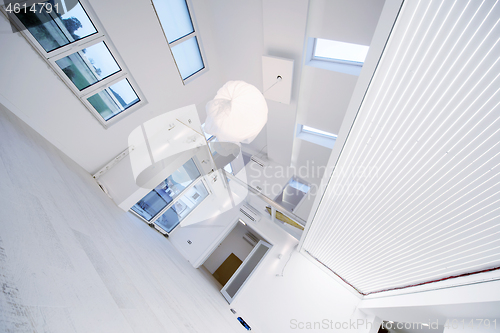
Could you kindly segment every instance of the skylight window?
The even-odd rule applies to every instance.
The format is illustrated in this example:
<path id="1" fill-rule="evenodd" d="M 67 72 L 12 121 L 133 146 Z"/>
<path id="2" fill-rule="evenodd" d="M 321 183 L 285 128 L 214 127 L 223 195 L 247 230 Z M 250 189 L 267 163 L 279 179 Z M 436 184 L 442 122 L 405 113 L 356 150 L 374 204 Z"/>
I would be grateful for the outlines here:
<path id="1" fill-rule="evenodd" d="M 154 7 L 175 61 L 181 77 L 184 83 L 189 79 L 194 77 L 194 75 L 201 72 L 205 67 L 197 33 L 186 0 L 153 0 Z"/>
<path id="2" fill-rule="evenodd" d="M 302 125 L 302 132 L 306 133 L 311 134 L 317 135 L 329 138 L 335 139 L 338 137 L 335 134 L 317 129 L 313 128 L 308 126 Z"/>
<path id="3" fill-rule="evenodd" d="M 50 52 L 61 47 L 92 35 L 98 32 L 96 28 L 79 2 L 75 6 L 65 13 L 58 7 L 52 6 L 50 11 L 44 6 L 48 3 L 41 1 L 28 7 L 30 10 L 14 10 L 15 16 L 33 36 L 46 52 Z M 6 11 L 9 11 L 7 6 Z"/>
<path id="4" fill-rule="evenodd" d="M 314 46 L 313 57 L 314 60 L 319 60 L 339 62 L 353 65 L 362 66 L 366 57 L 369 48 L 368 46 L 348 43 L 317 38 L 316 37 Z"/>
<path id="5" fill-rule="evenodd" d="M 303 140 L 328 148 L 332 149 L 337 139 L 337 135 L 332 133 L 328 132 L 304 125 L 298 124 L 297 127 L 296 137 Z"/>
<path id="6" fill-rule="evenodd" d="M 116 73 L 121 70 L 118 64 L 104 42 L 100 42 L 55 61 L 55 62 L 72 82 L 80 91 Z"/>
<path id="7" fill-rule="evenodd" d="M 5 6 L 2 10 L 7 13 L 12 22 L 66 84 L 105 128 L 146 103 L 145 99 L 109 39 L 104 33 L 97 20 L 89 8 L 85 9 L 80 2 L 73 3 L 72 7 L 53 4 L 53 1 L 39 1 L 30 6 L 22 7 Z"/>
<path id="8" fill-rule="evenodd" d="M 140 99 L 128 80 L 124 79 L 86 99 L 97 111 L 104 120 L 107 121 L 127 109 L 140 102 Z"/>

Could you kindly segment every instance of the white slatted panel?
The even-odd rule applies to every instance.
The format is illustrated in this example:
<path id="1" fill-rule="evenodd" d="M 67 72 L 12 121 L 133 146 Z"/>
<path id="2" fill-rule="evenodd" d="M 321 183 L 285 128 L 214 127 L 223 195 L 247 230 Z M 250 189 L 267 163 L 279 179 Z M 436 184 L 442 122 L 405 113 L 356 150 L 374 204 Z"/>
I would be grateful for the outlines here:
<path id="1" fill-rule="evenodd" d="M 345 145 L 303 245 L 305 250 L 361 292 L 366 294 L 500 266 L 500 86 L 500 4 L 492 0 L 427 1 L 407 0 L 404 4 L 393 33 Z"/>

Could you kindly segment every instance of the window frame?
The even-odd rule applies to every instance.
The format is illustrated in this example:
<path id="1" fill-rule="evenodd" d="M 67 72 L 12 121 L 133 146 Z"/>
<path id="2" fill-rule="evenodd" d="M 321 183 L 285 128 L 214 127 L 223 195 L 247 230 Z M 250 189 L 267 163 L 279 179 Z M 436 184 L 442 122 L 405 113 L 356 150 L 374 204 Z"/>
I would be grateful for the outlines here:
<path id="1" fill-rule="evenodd" d="M 96 32 L 90 35 L 48 52 L 43 47 L 40 43 L 24 25 L 13 12 L 6 12 L 5 5 L 0 7 L 3 13 L 7 16 L 9 20 L 32 46 L 64 83 L 99 122 L 102 126 L 106 129 L 135 111 L 147 104 L 147 100 L 125 64 L 119 53 L 108 36 L 90 5 L 86 0 L 78 0 L 86 14 L 96 30 Z M 121 70 L 81 90 L 76 86 L 57 64 L 56 61 L 89 47 L 97 44 L 103 41 Z M 87 98 L 102 91 L 126 78 L 139 99 L 137 103 L 111 117 L 106 121 L 94 107 L 90 103 Z M 19 3 L 22 7 L 25 3 L 28 7 L 35 3 L 45 3 L 50 0 L 26 0 Z"/>
<path id="2" fill-rule="evenodd" d="M 305 125 L 301 125 L 301 127 L 300 131 L 303 133 L 319 136 L 330 139 L 337 139 L 338 135 L 324 131 L 316 129 L 310 126 Z"/>
<path id="3" fill-rule="evenodd" d="M 310 142 L 324 147 L 329 149 L 333 149 L 338 136 L 334 133 L 330 133 L 331 135 L 322 134 L 322 133 L 315 132 L 313 127 L 309 126 L 305 126 L 306 128 L 310 128 L 313 130 L 304 129 L 304 124 L 297 124 L 296 131 L 296 138 Z M 329 133 L 325 131 L 321 132 Z"/>
<path id="4" fill-rule="evenodd" d="M 200 175 L 195 179 L 184 189 L 169 203 L 153 217 L 149 221 L 133 210 L 132 207 L 128 210 L 134 215 L 144 222 L 153 227 L 161 233 L 165 235 L 169 235 L 176 230 L 182 221 L 180 221 L 169 233 L 165 230 L 159 225 L 155 223 L 159 218 L 188 192 L 193 187 L 201 182 L 205 187 L 208 193 L 208 195 L 193 209 L 183 218 L 183 220 L 189 217 L 194 210 L 206 199 L 213 193 L 207 181 L 204 176 L 200 171 L 200 167 L 197 160 L 194 156 L 192 159 Z M 154 190 L 153 188 L 148 194 Z"/>
<path id="5" fill-rule="evenodd" d="M 207 183 L 203 176 L 200 176 L 189 186 L 178 195 L 165 209 L 158 213 L 152 221 L 154 227 L 164 234 L 168 234 L 169 235 L 177 229 L 179 225 L 195 211 L 198 207 L 211 193 L 211 192 Z M 200 201 L 196 206 L 187 213 L 187 215 L 182 218 L 177 225 L 174 226 L 170 232 L 169 232 L 164 229 L 158 224 L 156 222 L 160 217 L 176 203 L 182 198 L 183 198 L 187 191 L 201 183 L 204 186 L 207 192 L 207 196 Z"/>
<path id="6" fill-rule="evenodd" d="M 351 60 L 334 58 L 326 57 L 316 56 L 316 52 L 317 44 L 319 38 L 314 38 L 314 41 L 312 53 L 311 60 L 325 61 L 342 64 L 361 67 L 363 66 L 364 62 L 360 62 Z M 348 44 L 357 45 L 357 44 L 341 42 L 342 43 Z M 331 40 L 334 42 L 338 42 L 339 41 L 335 41 Z"/>
<path id="7" fill-rule="evenodd" d="M 351 62 L 340 59 L 327 58 L 315 56 L 316 43 L 318 38 L 312 37 L 307 38 L 305 55 L 304 60 L 304 65 L 326 70 L 342 73 L 355 76 L 359 76 L 363 67 L 364 63 L 365 62 L 361 63 L 353 61 Z"/>
<path id="8" fill-rule="evenodd" d="M 153 0 L 150 0 L 154 11 L 168 47 L 173 60 L 175 64 L 180 78 L 184 85 L 185 85 L 198 77 L 209 70 L 206 61 L 206 57 L 198 30 L 198 26 L 196 22 L 195 18 L 191 9 L 192 5 L 190 0 L 184 0 L 186 4 L 191 23 L 194 31 L 171 42 L 168 41 L 167 37 L 160 20 L 159 15 L 154 4 Z M 203 68 L 202 68 L 184 79 L 178 67 L 177 62 L 173 53 L 172 48 L 192 38 L 196 38 L 197 43 L 200 51 L 200 55 L 203 63 Z"/>

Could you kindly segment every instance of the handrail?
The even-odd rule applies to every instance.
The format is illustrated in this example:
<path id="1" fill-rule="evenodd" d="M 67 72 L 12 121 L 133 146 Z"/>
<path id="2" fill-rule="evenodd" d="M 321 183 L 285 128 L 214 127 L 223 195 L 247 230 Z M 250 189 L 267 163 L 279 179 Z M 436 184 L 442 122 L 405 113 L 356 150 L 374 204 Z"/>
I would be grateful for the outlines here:
<path id="1" fill-rule="evenodd" d="M 234 180 L 242 186 L 247 186 L 248 190 L 255 194 L 259 197 L 265 202 L 273 207 L 305 228 L 306 223 L 307 222 L 300 217 L 289 211 L 284 207 L 274 201 L 259 191 L 235 176 L 229 173 L 226 173 L 226 177 L 231 180 Z"/>

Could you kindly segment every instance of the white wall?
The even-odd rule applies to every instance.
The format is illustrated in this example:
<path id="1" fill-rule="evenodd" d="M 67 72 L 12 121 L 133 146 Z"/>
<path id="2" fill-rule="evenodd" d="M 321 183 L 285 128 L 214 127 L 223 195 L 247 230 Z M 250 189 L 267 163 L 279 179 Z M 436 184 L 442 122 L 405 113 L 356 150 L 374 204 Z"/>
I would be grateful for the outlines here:
<path id="1" fill-rule="evenodd" d="M 357 76 L 327 70 L 305 65 L 302 69 L 297 116 L 298 123 L 336 134 L 338 133 L 357 80 Z M 364 45 L 370 45 L 376 27 L 384 4 L 385 0 L 358 0 L 350 1 L 328 0 L 310 0 L 306 36 L 307 40 L 314 38 L 320 38 Z"/>
<path id="2" fill-rule="evenodd" d="M 297 123 L 335 134 L 338 134 L 359 76 L 357 76 L 304 65 L 301 73 L 296 122 Z M 372 1 L 366 0 L 345 1 L 329 0 L 310 0 L 309 6 L 306 35 L 307 42 L 313 38 L 321 38 L 365 45 L 370 45 L 376 27 L 385 1 L 381 0 Z M 297 170 L 304 169 L 308 171 L 303 175 L 298 175 L 317 189 L 321 181 L 322 171 L 326 166 L 332 150 L 321 146 L 295 138 L 293 146 L 292 164 Z M 306 220 L 314 202 L 316 190 L 298 208 L 296 213 Z M 308 61 L 308 54 L 304 53 L 304 62 Z"/>
<path id="3" fill-rule="evenodd" d="M 289 166 L 291 162 L 294 131 L 301 70 L 301 63 L 307 17 L 308 0 L 263 0 L 264 50 L 263 55 L 275 56 L 294 60 L 294 67 L 291 102 L 289 105 L 268 100 L 269 116 L 267 127 L 268 146 L 267 150 L 269 158 L 284 166 Z"/>
<path id="4" fill-rule="evenodd" d="M 257 87 L 258 89 L 262 90 L 262 82 L 261 59 L 263 48 L 262 1 L 257 1 L 209 0 L 206 6 L 207 13 L 204 13 L 210 21 L 212 28 L 211 32 L 214 36 L 213 43 L 218 53 L 218 57 L 217 61 L 221 64 L 220 70 L 221 74 L 227 80 L 242 80 Z"/>
<path id="5" fill-rule="evenodd" d="M 225 81 L 234 80 L 241 80 L 253 85 L 262 91 L 262 80 L 261 57 L 264 53 L 263 48 L 263 14 L 262 1 L 243 1 L 221 0 L 209 0 L 206 5 L 211 22 L 214 45 L 217 51 L 217 61 L 221 64 L 220 68 L 220 72 Z M 266 126 L 254 141 L 248 145 L 244 144 L 245 149 L 257 152 L 262 151 L 266 152 L 267 139 Z M 200 110 L 204 113 L 204 109 Z"/>
<path id="6" fill-rule="evenodd" d="M 352 0 L 348 1 L 338 0 L 310 0 L 309 17 L 313 19 L 308 21 L 308 36 L 365 45 L 369 45 L 380 15 L 385 0 Z"/>
<path id="7" fill-rule="evenodd" d="M 334 134 L 338 134 L 346 111 L 357 81 L 357 76 L 341 73 L 305 65 L 303 69 L 301 81 L 301 88 L 299 96 L 297 123 L 308 126 Z"/>

